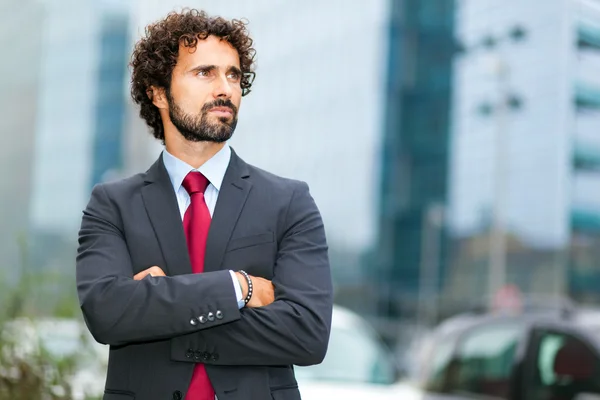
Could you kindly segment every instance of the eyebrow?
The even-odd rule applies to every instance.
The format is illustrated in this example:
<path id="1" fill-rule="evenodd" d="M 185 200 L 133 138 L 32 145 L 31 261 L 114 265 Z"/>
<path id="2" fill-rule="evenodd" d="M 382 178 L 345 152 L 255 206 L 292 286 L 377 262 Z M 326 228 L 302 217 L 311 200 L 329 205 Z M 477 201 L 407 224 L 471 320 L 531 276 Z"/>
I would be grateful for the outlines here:
<path id="1" fill-rule="evenodd" d="M 228 70 L 231 71 L 235 72 L 236 73 L 241 77 L 242 76 L 242 72 L 239 68 L 234 66 L 230 66 Z"/>
<path id="2" fill-rule="evenodd" d="M 207 71 L 209 72 L 213 71 L 218 68 L 214 65 L 201 65 L 194 67 L 188 71 L 191 72 Z"/>

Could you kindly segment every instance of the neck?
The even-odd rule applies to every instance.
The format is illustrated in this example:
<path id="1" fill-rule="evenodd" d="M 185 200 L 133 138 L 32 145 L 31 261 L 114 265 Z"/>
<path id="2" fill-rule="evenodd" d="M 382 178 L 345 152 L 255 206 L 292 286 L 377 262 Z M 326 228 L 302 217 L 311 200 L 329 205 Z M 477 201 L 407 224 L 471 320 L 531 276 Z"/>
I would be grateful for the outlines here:
<path id="1" fill-rule="evenodd" d="M 165 146 L 167 151 L 174 156 L 190 165 L 194 168 L 197 169 L 210 159 L 225 146 L 225 143 L 207 142 L 194 142 L 185 140 L 180 134 L 174 138 L 170 135 L 165 138 Z"/>

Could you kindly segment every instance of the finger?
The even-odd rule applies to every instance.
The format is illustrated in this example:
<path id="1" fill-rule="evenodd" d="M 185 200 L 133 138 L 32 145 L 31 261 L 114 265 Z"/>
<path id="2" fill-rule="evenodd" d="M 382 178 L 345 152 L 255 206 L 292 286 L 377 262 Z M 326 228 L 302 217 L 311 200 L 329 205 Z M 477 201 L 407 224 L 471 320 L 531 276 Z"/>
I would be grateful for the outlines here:
<path id="1" fill-rule="evenodd" d="M 143 271 L 142 271 L 134 276 L 134 280 L 141 280 L 151 272 L 147 269 Z"/>
<path id="2" fill-rule="evenodd" d="M 166 276 L 166 275 L 163 270 L 159 267 L 158 266 L 154 266 L 150 268 L 151 276 Z"/>
<path id="3" fill-rule="evenodd" d="M 149 268 L 140 272 L 134 276 L 134 280 L 141 280 L 147 276 L 148 275 L 153 276 L 151 277 L 160 276 L 167 276 L 164 272 L 160 267 L 156 266 L 153 266 Z"/>

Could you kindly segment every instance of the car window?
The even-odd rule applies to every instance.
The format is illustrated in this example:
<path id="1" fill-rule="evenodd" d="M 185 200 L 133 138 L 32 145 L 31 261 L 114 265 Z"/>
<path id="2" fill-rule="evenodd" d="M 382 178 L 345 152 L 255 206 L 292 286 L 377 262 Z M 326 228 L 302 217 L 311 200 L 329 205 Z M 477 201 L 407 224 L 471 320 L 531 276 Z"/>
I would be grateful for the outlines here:
<path id="1" fill-rule="evenodd" d="M 593 394 L 600 395 L 600 361 L 592 346 L 584 341 L 569 334 L 545 331 L 539 333 L 539 339 L 535 342 L 533 370 L 528 376 L 526 383 L 527 398 L 534 398 L 542 400 L 571 399 L 578 395 L 589 395 Z"/>
<path id="2" fill-rule="evenodd" d="M 425 365 L 425 370 L 423 371 L 424 379 L 424 383 L 422 378 L 418 381 L 423 382 L 422 386 L 427 390 L 437 392 L 441 392 L 445 391 L 444 387 L 445 383 L 445 375 L 448 370 L 452 357 L 456 341 L 438 337 L 436 338 L 434 343 L 429 343 L 426 350 L 422 354 L 420 362 Z"/>
<path id="3" fill-rule="evenodd" d="M 456 347 L 456 351 L 452 354 L 451 349 L 442 344 L 433 363 L 430 382 L 427 386 L 427 390 L 444 393 L 479 395 L 488 398 L 507 399 L 509 395 L 511 376 L 515 362 L 515 353 L 518 345 L 523 337 L 525 328 L 518 324 L 503 323 L 478 327 L 470 331 L 461 338 Z"/>
<path id="4" fill-rule="evenodd" d="M 333 326 L 331 333 L 328 350 L 325 359 L 321 364 L 308 367 L 296 367 L 296 374 L 298 379 L 352 382 L 361 383 L 388 384 L 394 381 L 394 369 L 390 357 L 376 337 L 367 330 L 342 328 Z"/>

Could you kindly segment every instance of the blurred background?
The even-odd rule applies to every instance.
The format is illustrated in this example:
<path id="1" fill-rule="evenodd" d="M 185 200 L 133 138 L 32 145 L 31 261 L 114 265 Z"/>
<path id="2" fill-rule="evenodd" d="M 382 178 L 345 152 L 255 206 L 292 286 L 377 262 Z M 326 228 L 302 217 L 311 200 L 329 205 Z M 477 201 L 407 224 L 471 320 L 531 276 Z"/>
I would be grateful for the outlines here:
<path id="1" fill-rule="evenodd" d="M 600 0 L 303 0 L 232 0 L 225 2 L 194 0 L 1 0 L 0 5 L 0 127 L 6 146 L 0 147 L 0 277 L 2 307 L 6 320 L 20 317 L 81 319 L 74 282 L 77 230 L 93 185 L 147 170 L 163 149 L 148 132 L 129 96 L 129 57 L 146 25 L 185 5 L 228 18 L 247 18 L 257 53 L 257 77 L 251 94 L 243 99 L 238 127 L 230 144 L 248 162 L 277 174 L 306 181 L 322 213 L 327 231 L 335 286 L 335 302 L 365 320 L 402 363 L 414 338 L 447 318 L 473 309 L 522 306 L 524 297 L 570 300 L 591 309 L 600 305 Z"/>

